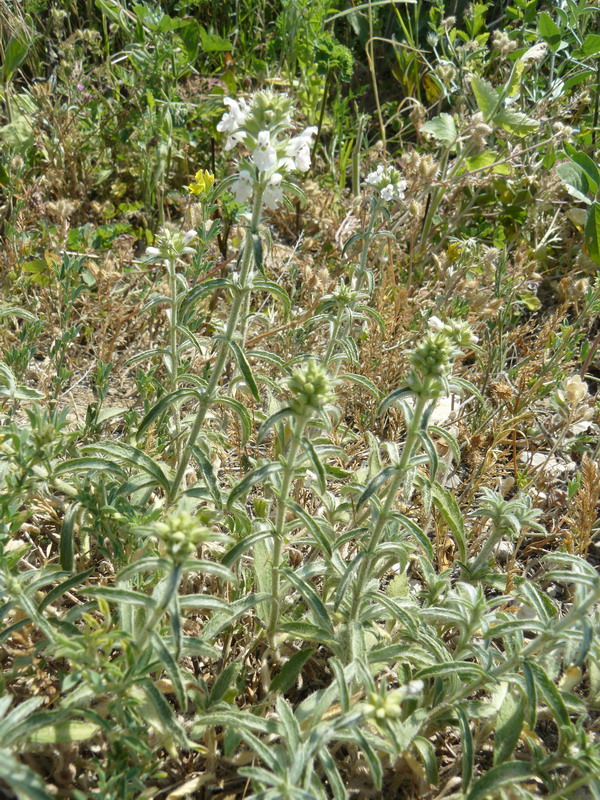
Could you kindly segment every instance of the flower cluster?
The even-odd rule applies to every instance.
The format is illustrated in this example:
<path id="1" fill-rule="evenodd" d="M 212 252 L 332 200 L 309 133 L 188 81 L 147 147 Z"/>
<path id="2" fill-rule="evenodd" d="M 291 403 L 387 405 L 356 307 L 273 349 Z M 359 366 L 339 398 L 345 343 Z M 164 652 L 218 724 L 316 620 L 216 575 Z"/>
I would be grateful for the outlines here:
<path id="1" fill-rule="evenodd" d="M 451 321 L 445 324 L 438 317 L 431 317 L 429 321 L 430 330 L 410 354 L 411 361 L 413 368 L 408 381 L 410 387 L 416 395 L 426 394 L 433 398 L 449 392 L 448 379 L 452 370 L 454 360 L 460 353 L 462 347 L 474 346 L 477 340 L 467 323 L 460 321 Z"/>
<path id="2" fill-rule="evenodd" d="M 192 516 L 186 509 L 180 509 L 172 513 L 163 521 L 155 522 L 152 527 L 152 532 L 161 542 L 168 557 L 176 564 L 180 564 L 193 555 L 200 544 L 213 543 L 220 541 L 227 541 L 229 537 L 214 530 L 209 526 L 211 519 L 210 514 L 203 513 L 201 509 L 196 516 Z"/>
<path id="3" fill-rule="evenodd" d="M 424 684 L 422 680 L 413 680 L 406 685 L 399 688 L 381 693 L 373 691 L 369 693 L 367 702 L 363 704 L 364 713 L 375 722 L 381 722 L 399 719 L 402 715 L 402 702 L 409 697 L 416 697 L 420 695 L 424 688 Z"/>
<path id="4" fill-rule="evenodd" d="M 243 99 L 237 100 L 227 97 L 224 102 L 228 110 L 216 127 L 218 131 L 227 134 L 224 150 L 230 150 L 239 145 L 244 146 L 250 154 L 233 185 L 236 201 L 243 203 L 251 199 L 258 184 L 262 188 L 264 204 L 274 210 L 283 198 L 282 182 L 286 174 L 296 171 L 305 172 L 310 168 L 310 150 L 312 140 L 317 131 L 316 127 L 308 127 L 297 136 L 290 136 L 289 132 L 292 127 L 292 103 L 288 97 L 267 90 L 256 92 L 248 102 Z"/>
<path id="5" fill-rule="evenodd" d="M 195 255 L 195 249 L 189 245 L 197 238 L 197 232 L 193 229 L 183 234 L 179 231 L 170 228 L 162 227 L 156 236 L 155 245 L 146 248 L 146 256 L 151 259 L 161 259 L 167 261 L 174 261 L 182 256 L 187 254 L 191 255 Z"/>
<path id="6" fill-rule="evenodd" d="M 395 200 L 403 200 L 405 196 L 405 191 L 408 185 L 406 180 L 402 179 L 401 173 L 396 169 L 392 167 L 385 168 L 380 164 L 376 170 L 370 173 L 366 179 L 366 183 L 379 192 L 381 199 L 387 202 Z"/>
<path id="7" fill-rule="evenodd" d="M 324 369 L 313 361 L 309 361 L 306 365 L 294 372 L 287 382 L 288 388 L 294 396 L 290 406 L 295 413 L 304 416 L 310 416 L 313 412 L 318 411 L 334 399 L 333 383 Z"/>

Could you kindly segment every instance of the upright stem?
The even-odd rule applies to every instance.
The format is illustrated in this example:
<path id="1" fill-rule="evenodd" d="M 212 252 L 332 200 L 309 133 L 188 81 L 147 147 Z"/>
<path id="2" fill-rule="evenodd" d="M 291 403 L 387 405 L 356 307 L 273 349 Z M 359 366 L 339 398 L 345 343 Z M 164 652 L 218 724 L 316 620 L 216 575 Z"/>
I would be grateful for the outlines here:
<path id="1" fill-rule="evenodd" d="M 272 596 L 268 622 L 267 633 L 271 649 L 274 649 L 274 638 L 278 623 L 280 584 L 280 566 L 285 529 L 286 505 L 295 470 L 296 460 L 303 432 L 308 420 L 305 416 L 297 416 L 292 431 L 292 435 L 286 460 L 277 506 L 271 570 L 271 590 Z"/>
<path id="2" fill-rule="evenodd" d="M 240 286 L 234 296 L 224 336 L 222 341 L 207 385 L 202 395 L 195 419 L 171 487 L 169 499 L 171 503 L 177 498 L 182 480 L 192 455 L 192 449 L 195 444 L 200 432 L 229 356 L 229 343 L 234 337 L 238 323 L 238 319 L 248 290 L 246 286 L 253 258 L 253 234 L 257 232 L 261 217 L 263 188 L 257 187 L 253 205 L 252 217 L 244 244 L 244 250 L 239 279 Z"/>
<path id="3" fill-rule="evenodd" d="M 175 259 L 169 259 L 167 263 L 169 277 L 171 300 L 169 327 L 170 353 L 170 387 L 171 391 L 175 391 L 177 387 L 178 367 L 178 340 L 177 336 L 178 314 L 178 298 L 176 268 Z M 176 453 L 179 453 L 181 445 L 181 427 L 179 410 L 176 405 L 173 410 L 176 436 Z"/>
<path id="4" fill-rule="evenodd" d="M 174 564 L 168 577 L 168 581 L 163 594 L 155 608 L 147 619 L 142 628 L 136 636 L 136 642 L 139 647 L 143 648 L 148 636 L 158 623 L 164 614 L 173 596 L 178 590 L 182 574 L 181 564 Z"/>
<path id="5" fill-rule="evenodd" d="M 359 264 L 356 270 L 354 284 L 353 288 L 356 293 L 360 292 L 365 275 L 370 244 L 372 237 L 379 206 L 374 198 L 371 207 L 369 221 L 365 232 L 364 241 Z M 340 309 L 332 330 L 330 340 L 324 361 L 325 366 L 327 366 L 333 355 L 336 345 L 339 340 L 347 337 L 350 331 L 352 324 L 352 303 L 346 309 L 346 320 L 342 327 L 343 319 L 344 309 Z M 339 363 L 333 367 L 333 376 L 335 377 L 339 370 Z"/>
<path id="6" fill-rule="evenodd" d="M 364 588 L 370 576 L 373 557 L 376 553 L 381 541 L 385 527 L 393 507 L 397 493 L 406 477 L 406 473 L 417 442 L 423 414 L 426 406 L 430 399 L 425 392 L 418 396 L 416 402 L 411 421 L 408 428 L 406 439 L 396 473 L 390 484 L 385 501 L 377 520 L 366 554 L 359 567 L 355 587 L 351 618 L 357 620 L 363 596 Z"/>

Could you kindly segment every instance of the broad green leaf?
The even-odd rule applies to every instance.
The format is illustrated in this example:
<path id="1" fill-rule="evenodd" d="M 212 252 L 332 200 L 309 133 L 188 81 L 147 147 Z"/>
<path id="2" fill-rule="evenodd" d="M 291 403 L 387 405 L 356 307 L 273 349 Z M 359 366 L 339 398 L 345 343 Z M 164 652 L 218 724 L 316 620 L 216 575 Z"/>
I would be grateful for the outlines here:
<path id="1" fill-rule="evenodd" d="M 521 137 L 535 131 L 539 128 L 539 121 L 529 117 L 524 113 L 506 110 L 502 110 L 495 116 L 495 121 L 503 127 L 508 132 Z"/>
<path id="2" fill-rule="evenodd" d="M 579 166 L 583 171 L 588 182 L 588 192 L 595 195 L 600 187 L 600 171 L 594 161 L 586 154 L 576 150 L 570 143 L 565 143 L 564 148 L 566 153 L 570 160 Z"/>
<path id="3" fill-rule="evenodd" d="M 469 171 L 472 171 L 484 168 L 490 166 L 500 159 L 500 157 L 498 153 L 494 151 L 486 151 L 478 155 L 465 159 L 466 165 Z M 511 166 L 507 163 L 502 164 L 498 164 L 491 169 L 491 173 L 498 174 L 507 175 L 511 174 Z"/>
<path id="4" fill-rule="evenodd" d="M 538 31 L 540 36 L 547 44 L 551 51 L 556 52 L 560 46 L 562 33 L 560 28 L 556 24 L 547 12 L 543 11 L 540 15 L 538 22 Z"/>
<path id="5" fill-rule="evenodd" d="M 447 147 L 451 147 L 456 141 L 458 135 L 455 123 L 453 117 L 447 113 L 443 113 L 426 123 L 422 126 L 421 131 L 426 133 L 432 136 Z"/>
<path id="6" fill-rule="evenodd" d="M 26 58 L 30 45 L 17 36 L 13 34 L 10 38 L 4 52 L 4 60 L 2 68 L 4 82 L 8 83 L 16 70 L 24 60 Z"/>
<path id="7" fill-rule="evenodd" d="M 233 50 L 233 46 L 230 41 L 215 34 L 208 33 L 204 27 L 200 26 L 200 33 L 201 45 L 204 52 L 230 52 Z"/>
<path id="8" fill-rule="evenodd" d="M 594 202 L 589 209 L 586 223 L 584 231 L 584 238 L 586 247 L 589 255 L 592 260 L 600 265 L 600 203 Z"/>
<path id="9" fill-rule="evenodd" d="M 577 58 L 587 58 L 596 55 L 600 52 L 600 34 L 594 33 L 586 34 L 581 48 L 573 52 L 573 56 Z"/>
<path id="10" fill-rule="evenodd" d="M 500 101 L 500 97 L 499 93 L 489 82 L 478 76 L 471 76 L 471 86 L 479 109 L 487 122 L 495 113 L 498 109 Z"/>
<path id="11" fill-rule="evenodd" d="M 565 161 L 555 165 L 556 172 L 566 186 L 568 193 L 575 198 L 590 205 L 591 201 L 587 195 L 589 186 L 587 178 L 582 168 L 571 161 Z"/>

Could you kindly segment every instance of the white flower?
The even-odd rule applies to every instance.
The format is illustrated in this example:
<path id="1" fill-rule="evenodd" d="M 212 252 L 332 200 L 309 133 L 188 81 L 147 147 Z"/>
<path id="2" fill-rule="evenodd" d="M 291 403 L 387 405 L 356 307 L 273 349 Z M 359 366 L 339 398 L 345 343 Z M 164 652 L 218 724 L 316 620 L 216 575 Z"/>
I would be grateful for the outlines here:
<path id="1" fill-rule="evenodd" d="M 231 98 L 225 97 L 223 103 L 230 108 L 224 115 L 217 125 L 217 131 L 222 132 L 231 132 L 235 131 L 243 125 L 248 112 L 248 108 L 247 104 L 243 99 L 239 103 Z"/>
<path id="2" fill-rule="evenodd" d="M 547 52 L 547 44 L 544 42 L 539 42 L 530 48 L 522 55 L 520 59 L 522 63 L 535 62 L 541 61 L 545 56 Z"/>
<path id="3" fill-rule="evenodd" d="M 275 149 L 272 145 L 270 139 L 270 133 L 267 129 L 259 132 L 257 142 L 257 148 L 253 151 L 252 159 L 260 171 L 265 171 L 274 166 L 277 162 L 277 154 Z"/>
<path id="4" fill-rule="evenodd" d="M 150 258 L 156 258 L 161 256 L 161 250 L 155 247 L 150 246 L 146 248 L 145 255 Z"/>
<path id="5" fill-rule="evenodd" d="M 383 200 L 387 201 L 391 201 L 394 197 L 394 186 L 390 183 L 381 190 L 381 196 Z"/>
<path id="6" fill-rule="evenodd" d="M 376 170 L 377 171 L 372 172 L 367 176 L 366 181 L 367 184 L 374 185 L 378 184 L 382 177 L 383 177 L 383 173 L 384 169 L 382 165 L 379 165 Z"/>
<path id="7" fill-rule="evenodd" d="M 301 134 L 291 139 L 286 148 L 286 163 L 290 160 L 293 162 L 293 167 L 305 173 L 310 167 L 310 149 L 312 138 L 317 134 L 317 128 L 314 126 L 309 126 Z"/>
<path id="8" fill-rule="evenodd" d="M 264 191 L 263 198 L 266 205 L 269 209 L 274 210 L 283 199 L 283 192 L 281 187 L 282 175 L 279 173 L 274 173 Z"/>
<path id="9" fill-rule="evenodd" d="M 436 331 L 440 331 L 444 328 L 444 324 L 440 318 L 434 315 L 428 319 L 428 325 L 432 330 Z"/>
<path id="10" fill-rule="evenodd" d="M 568 404 L 575 407 L 588 398 L 589 389 L 587 384 L 579 375 L 575 374 L 564 379 L 562 385 L 565 398 Z"/>
<path id="11" fill-rule="evenodd" d="M 253 181 L 251 173 L 247 170 L 241 170 L 238 178 L 234 183 L 232 187 L 235 194 L 236 200 L 239 203 L 247 202 L 252 196 L 253 192 Z"/>
<path id="12" fill-rule="evenodd" d="M 195 248 L 188 246 L 198 237 L 197 230 L 191 229 L 185 233 L 183 237 L 183 246 L 182 254 L 195 254 Z"/>
<path id="13" fill-rule="evenodd" d="M 240 142 L 244 140 L 246 136 L 246 132 L 242 129 L 231 134 L 227 139 L 224 146 L 224 150 L 228 151 L 232 149 Z"/>
<path id="14" fill-rule="evenodd" d="M 393 167 L 384 168 L 383 165 L 379 165 L 376 170 L 370 173 L 367 177 L 365 182 L 379 191 L 381 199 L 385 202 L 389 202 L 393 200 L 403 200 L 405 196 L 405 191 L 408 185 L 406 181 L 401 179 L 401 173 Z"/>

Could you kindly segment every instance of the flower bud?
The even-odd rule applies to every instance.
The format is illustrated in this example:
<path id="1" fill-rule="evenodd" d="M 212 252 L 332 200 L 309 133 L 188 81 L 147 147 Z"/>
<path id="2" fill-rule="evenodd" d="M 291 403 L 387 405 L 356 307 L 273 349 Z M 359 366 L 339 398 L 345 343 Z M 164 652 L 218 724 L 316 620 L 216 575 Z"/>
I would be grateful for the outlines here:
<path id="1" fill-rule="evenodd" d="M 334 399 L 333 383 L 323 368 L 310 360 L 306 365 L 295 371 L 287 381 L 288 388 L 294 396 L 290 405 L 294 413 L 304 416 L 312 416 L 314 412 L 318 411 Z"/>
<path id="2" fill-rule="evenodd" d="M 227 538 L 207 526 L 208 516 L 201 514 L 195 517 L 185 510 L 180 510 L 172 513 L 163 521 L 155 522 L 153 526 L 153 531 L 163 545 L 167 555 L 174 563 L 181 564 L 194 553 L 199 545 L 208 542 L 222 541 Z"/>

